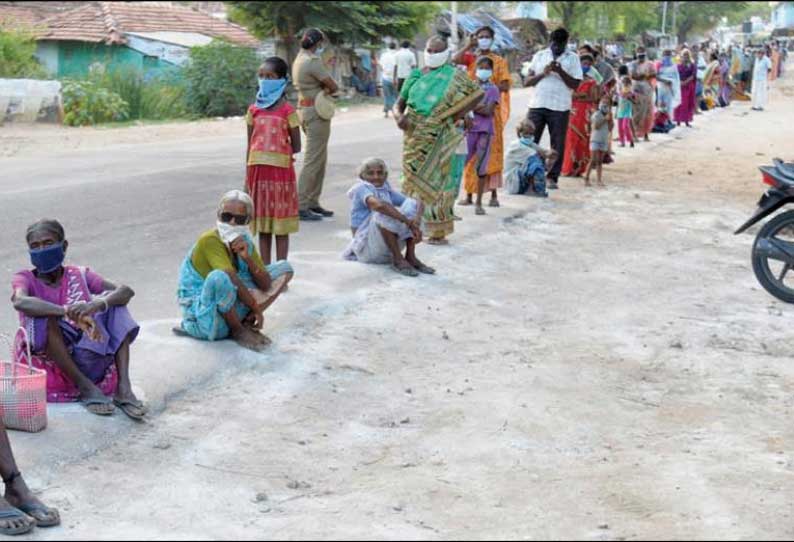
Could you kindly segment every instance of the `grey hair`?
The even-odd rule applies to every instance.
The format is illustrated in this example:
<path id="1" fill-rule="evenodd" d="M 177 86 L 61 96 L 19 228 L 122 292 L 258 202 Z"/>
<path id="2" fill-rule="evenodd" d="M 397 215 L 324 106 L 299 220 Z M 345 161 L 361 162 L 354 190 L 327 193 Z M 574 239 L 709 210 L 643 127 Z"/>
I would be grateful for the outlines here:
<path id="1" fill-rule="evenodd" d="M 358 169 L 358 174 L 359 178 L 363 178 L 363 174 L 368 167 L 374 165 L 379 165 L 383 167 L 388 179 L 388 167 L 384 160 L 376 157 L 368 157 L 363 160 Z"/>
<path id="2" fill-rule="evenodd" d="M 245 205 L 247 216 L 252 218 L 253 214 L 254 205 L 250 196 L 246 193 L 240 190 L 235 189 L 229 191 L 224 194 L 219 203 L 218 210 L 219 215 L 223 211 L 225 204 L 232 202 L 241 202 Z"/>

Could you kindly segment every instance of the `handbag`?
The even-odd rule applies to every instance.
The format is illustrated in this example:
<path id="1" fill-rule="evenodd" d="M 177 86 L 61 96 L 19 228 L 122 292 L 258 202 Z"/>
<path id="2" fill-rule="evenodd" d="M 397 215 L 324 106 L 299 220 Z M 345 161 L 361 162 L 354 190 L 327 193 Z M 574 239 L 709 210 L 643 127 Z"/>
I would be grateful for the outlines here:
<path id="1" fill-rule="evenodd" d="M 333 117 L 335 112 L 336 102 L 334 98 L 321 91 L 314 99 L 314 106 L 318 116 L 324 120 L 329 120 Z"/>
<path id="2" fill-rule="evenodd" d="M 47 382 L 46 371 L 33 367 L 30 343 L 27 332 L 24 327 L 19 327 L 12 345 L 5 336 L 2 336 L 11 347 L 11 361 L 0 360 L 0 416 L 6 428 L 30 432 L 38 432 L 46 428 L 47 424 L 46 386 Z M 27 365 L 13 361 L 18 358 L 18 354 L 24 355 L 27 361 Z"/>

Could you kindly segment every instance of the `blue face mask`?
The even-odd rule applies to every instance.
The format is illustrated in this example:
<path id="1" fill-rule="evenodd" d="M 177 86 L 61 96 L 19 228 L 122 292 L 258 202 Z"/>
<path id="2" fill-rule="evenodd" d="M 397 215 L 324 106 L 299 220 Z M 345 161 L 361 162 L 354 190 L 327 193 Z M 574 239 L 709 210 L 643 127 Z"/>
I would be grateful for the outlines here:
<path id="1" fill-rule="evenodd" d="M 45 274 L 50 273 L 58 269 L 62 264 L 65 258 L 65 255 L 63 242 L 43 248 L 29 250 L 31 262 L 38 272 Z"/>
<path id="2" fill-rule="evenodd" d="M 489 69 L 479 69 L 479 67 L 476 71 L 476 75 L 479 80 L 481 81 L 485 81 L 490 80 L 493 74 L 493 71 Z"/>
<path id="3" fill-rule="evenodd" d="M 673 63 L 672 58 L 670 57 L 664 56 L 662 59 L 662 65 L 666 67 L 668 67 L 672 65 Z"/>
<path id="4" fill-rule="evenodd" d="M 322 55 L 325 50 L 325 47 L 320 47 L 315 50 L 315 54 L 320 55 Z"/>
<path id="5" fill-rule="evenodd" d="M 520 143 L 526 146 L 530 146 L 534 140 L 533 138 L 529 137 L 520 137 L 519 139 Z"/>
<path id="6" fill-rule="evenodd" d="M 591 67 L 589 66 L 582 66 L 582 70 L 583 74 L 587 74 L 590 71 Z"/>
<path id="7" fill-rule="evenodd" d="M 259 91 L 256 97 L 256 106 L 261 109 L 269 107 L 278 101 L 283 94 L 287 84 L 287 79 L 261 79 L 259 85 Z"/>

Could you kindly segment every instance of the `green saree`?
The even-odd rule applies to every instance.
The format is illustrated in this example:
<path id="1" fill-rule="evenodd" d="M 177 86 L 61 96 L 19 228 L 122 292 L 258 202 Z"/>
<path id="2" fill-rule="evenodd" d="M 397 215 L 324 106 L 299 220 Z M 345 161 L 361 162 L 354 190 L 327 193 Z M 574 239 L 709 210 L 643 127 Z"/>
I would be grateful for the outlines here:
<path id="1" fill-rule="evenodd" d="M 454 231 L 453 208 L 461 178 L 453 170 L 453 159 L 455 151 L 463 136 L 454 124 L 456 115 L 476 104 L 483 97 L 483 92 L 475 82 L 471 81 L 466 73 L 450 65 L 446 65 L 426 73 L 415 70 L 404 83 L 401 94 L 407 105 L 406 113 L 409 123 L 404 135 L 403 158 L 403 193 L 420 200 L 425 204 L 424 220 L 429 238 L 442 239 Z"/>

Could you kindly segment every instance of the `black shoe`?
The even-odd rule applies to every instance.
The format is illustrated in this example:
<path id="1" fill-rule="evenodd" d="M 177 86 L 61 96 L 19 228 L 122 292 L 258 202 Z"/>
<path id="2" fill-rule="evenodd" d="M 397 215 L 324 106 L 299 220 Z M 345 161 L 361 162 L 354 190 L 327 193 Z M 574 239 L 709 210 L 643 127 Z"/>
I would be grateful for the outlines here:
<path id="1" fill-rule="evenodd" d="M 322 216 L 314 213 L 309 210 L 304 211 L 299 211 L 299 219 L 302 221 L 318 221 L 322 220 Z"/>
<path id="2" fill-rule="evenodd" d="M 335 214 L 333 213 L 335 212 L 327 210 L 319 206 L 318 207 L 314 207 L 309 209 L 310 212 L 320 215 L 323 217 L 331 217 Z"/>

